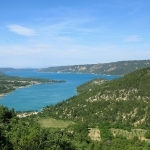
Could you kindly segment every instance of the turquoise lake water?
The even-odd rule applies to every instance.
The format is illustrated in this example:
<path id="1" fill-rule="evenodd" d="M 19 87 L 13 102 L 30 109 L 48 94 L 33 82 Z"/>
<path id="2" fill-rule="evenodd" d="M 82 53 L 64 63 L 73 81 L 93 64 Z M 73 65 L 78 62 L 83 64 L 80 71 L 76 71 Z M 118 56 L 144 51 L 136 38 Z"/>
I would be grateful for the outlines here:
<path id="1" fill-rule="evenodd" d="M 2 97 L 0 97 L 0 105 L 3 105 L 8 107 L 9 108 L 14 108 L 16 112 L 17 111 L 22 111 L 37 110 L 39 111 L 44 107 L 48 105 L 53 105 L 59 102 L 77 94 L 76 91 L 76 87 L 92 79 L 97 78 L 104 78 L 109 80 L 120 77 L 118 76 L 110 76 L 102 75 L 86 74 L 82 74 L 62 73 L 44 73 L 33 71 L 13 71 L 11 72 L 5 72 L 7 75 L 14 76 L 26 77 L 43 78 L 58 80 L 63 80 L 67 81 L 63 83 L 45 84 L 40 84 L 18 89 Z"/>

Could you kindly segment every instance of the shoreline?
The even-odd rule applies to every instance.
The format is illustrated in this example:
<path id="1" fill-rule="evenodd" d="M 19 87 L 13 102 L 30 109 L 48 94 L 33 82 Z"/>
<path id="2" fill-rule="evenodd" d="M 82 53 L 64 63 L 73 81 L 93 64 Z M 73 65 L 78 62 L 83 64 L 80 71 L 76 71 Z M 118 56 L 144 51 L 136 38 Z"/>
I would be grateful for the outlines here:
<path id="1" fill-rule="evenodd" d="M 13 86 L 13 90 L 10 91 L 5 93 L 0 93 L 0 98 L 1 98 L 7 94 L 8 94 L 15 91 L 15 90 L 23 88 L 27 88 L 31 86 L 42 84 L 48 84 L 59 83 L 66 82 L 64 81 L 56 81 L 44 82 L 34 81 L 30 81 L 30 84 L 17 86 Z"/>
<path id="2" fill-rule="evenodd" d="M 88 75 L 92 74 L 97 75 L 112 76 L 121 76 L 121 77 L 125 75 L 119 75 L 115 74 L 117 75 L 109 74 L 101 74 L 97 73 L 83 72 L 60 72 L 62 71 L 58 72 L 60 71 L 55 72 L 43 71 L 37 71 L 35 72 L 44 73 L 55 73 L 62 74 L 60 73 L 65 74 L 90 74 Z"/>
<path id="3" fill-rule="evenodd" d="M 0 93 L 0 97 L 2 97 L 6 94 L 3 93 L 1 95 Z"/>
<path id="4" fill-rule="evenodd" d="M 42 83 L 34 83 L 36 84 L 32 84 L 24 86 L 14 87 L 14 90 L 11 91 L 6 93 L 2 93 L 0 94 L 0 98 L 1 98 L 6 95 L 10 93 L 15 91 L 15 90 L 23 88 L 27 88 L 34 85 L 44 84 Z"/>
<path id="5" fill-rule="evenodd" d="M 10 93 L 15 91 L 16 90 L 20 88 L 25 88 L 33 85 L 29 85 L 25 86 L 13 87 L 15 89 L 11 91 L 6 93 L 2 93 L 0 94 L 0 98 L 1 98 Z"/>

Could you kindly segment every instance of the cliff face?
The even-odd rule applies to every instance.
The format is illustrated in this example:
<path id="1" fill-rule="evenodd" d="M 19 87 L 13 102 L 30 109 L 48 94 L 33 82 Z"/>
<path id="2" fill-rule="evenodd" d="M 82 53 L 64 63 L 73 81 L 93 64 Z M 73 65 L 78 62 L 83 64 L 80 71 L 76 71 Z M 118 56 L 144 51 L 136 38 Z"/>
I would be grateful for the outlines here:
<path id="1" fill-rule="evenodd" d="M 122 61 L 109 63 L 97 64 L 91 64 L 81 65 L 65 66 L 51 67 L 38 70 L 41 72 L 68 72 L 85 73 L 92 73 L 99 74 L 116 75 L 124 75 L 134 71 L 145 67 L 149 67 L 150 65 L 150 60 L 138 60 L 136 61 Z"/>

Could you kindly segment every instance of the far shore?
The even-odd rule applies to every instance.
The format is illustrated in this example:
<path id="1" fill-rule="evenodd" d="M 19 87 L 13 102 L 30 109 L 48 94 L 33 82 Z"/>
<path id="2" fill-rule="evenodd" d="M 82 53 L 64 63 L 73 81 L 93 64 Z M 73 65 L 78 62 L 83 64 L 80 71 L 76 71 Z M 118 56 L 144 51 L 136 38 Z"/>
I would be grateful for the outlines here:
<path id="1" fill-rule="evenodd" d="M 12 87 L 15 89 L 11 91 L 6 93 L 2 93 L 0 94 L 0 98 L 6 95 L 7 94 L 8 94 L 16 90 L 17 89 L 21 88 L 25 88 L 29 87 L 33 85 L 34 85 L 36 84 L 31 84 L 29 85 L 16 87 Z"/>
<path id="2" fill-rule="evenodd" d="M 6 95 L 7 94 L 8 94 L 16 90 L 16 89 L 23 88 L 30 86 L 32 85 L 26 85 L 28 86 L 24 86 L 14 87 L 15 89 L 11 91 L 6 93 L 2 93 L 0 94 L 0 98 Z"/>
<path id="3" fill-rule="evenodd" d="M 27 88 L 34 85 L 42 84 L 44 83 L 34 82 L 36 83 L 32 83 L 28 85 L 22 86 L 12 87 L 15 89 L 11 91 L 6 93 L 2 93 L 0 94 L 0 98 L 6 95 L 7 94 L 12 92 L 16 90 L 16 89 L 23 88 Z"/>

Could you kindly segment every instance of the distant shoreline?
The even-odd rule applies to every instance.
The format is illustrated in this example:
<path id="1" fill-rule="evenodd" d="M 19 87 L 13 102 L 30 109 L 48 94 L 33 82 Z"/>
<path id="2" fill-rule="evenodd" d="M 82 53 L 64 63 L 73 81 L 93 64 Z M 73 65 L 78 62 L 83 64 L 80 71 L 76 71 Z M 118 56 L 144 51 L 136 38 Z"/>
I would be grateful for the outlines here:
<path id="1" fill-rule="evenodd" d="M 0 94 L 0 97 L 2 97 L 6 94 Z"/>
<path id="2" fill-rule="evenodd" d="M 35 85 L 43 84 L 43 83 L 34 83 L 36 84 L 32 84 L 24 86 L 14 87 L 15 89 L 11 91 L 6 93 L 2 93 L 0 94 L 0 98 L 6 95 L 7 94 L 8 94 L 15 91 L 16 90 L 21 88 L 25 88 Z M 44 85 L 45 84 L 47 83 L 44 83 Z"/>
<path id="3" fill-rule="evenodd" d="M 33 84 L 32 84 L 24 86 L 14 87 L 14 90 L 11 91 L 6 93 L 2 93 L 0 94 L 0 98 L 6 95 L 7 94 L 8 94 L 15 91 L 16 90 L 22 88 L 27 88 L 34 85 L 44 84 L 48 84 L 46 83 L 35 83 Z"/>
<path id="4" fill-rule="evenodd" d="M 98 75 L 111 76 L 119 76 L 123 77 L 125 75 L 119 75 L 115 74 L 117 75 L 110 74 L 106 74 L 92 73 L 78 72 L 57 72 L 43 71 L 37 71 L 36 69 L 36 72 L 43 73 L 50 73 L 63 74 L 86 74 L 90 75 L 90 74 L 94 75 Z"/>
<path id="5" fill-rule="evenodd" d="M 15 81 L 21 85 L 11 85 L 11 89 L 6 92 L 6 94 L 3 90 L 3 93 L 0 93 L 0 98 L 11 92 L 15 91 L 17 89 L 21 88 L 25 88 L 35 85 L 43 84 L 47 84 L 60 83 L 65 82 L 65 80 L 59 80 L 61 81 L 45 79 L 35 78 L 31 79 L 33 78 L 21 78 L 19 77 L 17 81 L 13 79 L 13 76 L 6 76 L 8 79 L 5 80 L 8 81 L 9 84 L 13 84 Z M 20 80 L 21 79 L 23 80 Z"/>

